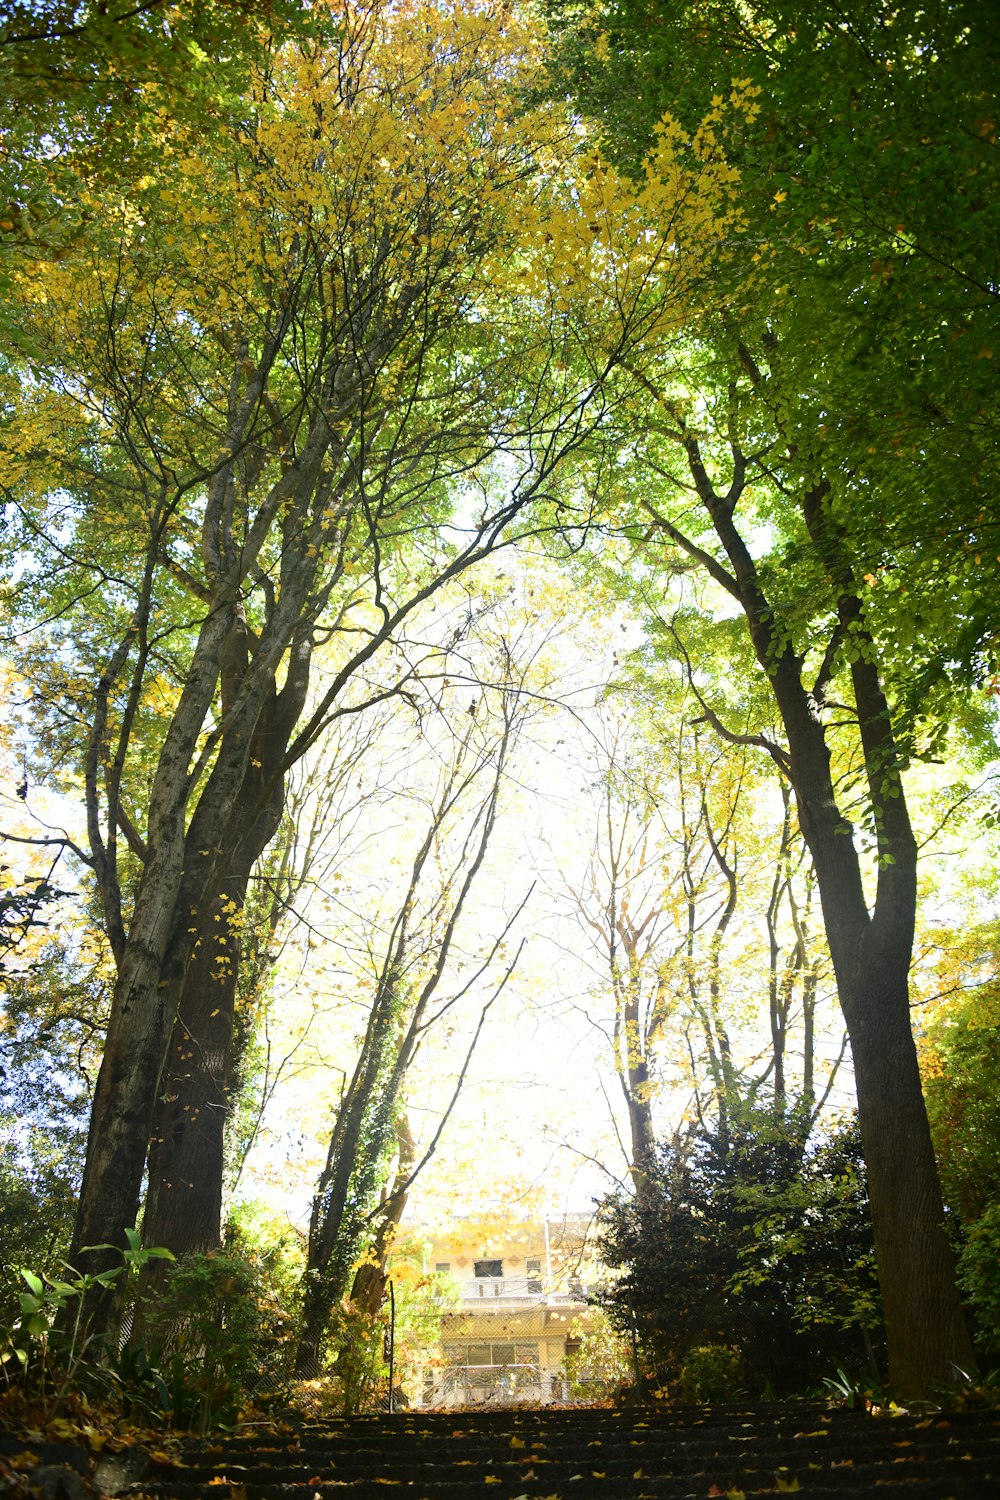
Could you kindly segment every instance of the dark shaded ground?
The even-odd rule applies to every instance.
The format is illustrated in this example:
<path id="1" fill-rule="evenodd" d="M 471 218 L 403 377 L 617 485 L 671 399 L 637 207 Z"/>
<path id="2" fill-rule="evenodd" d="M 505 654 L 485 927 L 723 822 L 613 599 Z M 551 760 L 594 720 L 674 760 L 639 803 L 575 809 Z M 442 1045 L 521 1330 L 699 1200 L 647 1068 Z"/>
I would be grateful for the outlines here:
<path id="1" fill-rule="evenodd" d="M 936 1500 L 1000 1497 L 1000 1412 L 881 1416 L 798 1403 L 621 1412 L 589 1409 L 410 1414 L 330 1423 L 293 1432 L 266 1432 L 190 1445 L 183 1450 L 183 1468 L 153 1467 L 132 1493 L 167 1500 L 285 1497 L 330 1500 L 385 1500 L 389 1488 L 402 1488 L 416 1500 L 625 1500 L 797 1493 L 805 1500 L 898 1494 Z"/>

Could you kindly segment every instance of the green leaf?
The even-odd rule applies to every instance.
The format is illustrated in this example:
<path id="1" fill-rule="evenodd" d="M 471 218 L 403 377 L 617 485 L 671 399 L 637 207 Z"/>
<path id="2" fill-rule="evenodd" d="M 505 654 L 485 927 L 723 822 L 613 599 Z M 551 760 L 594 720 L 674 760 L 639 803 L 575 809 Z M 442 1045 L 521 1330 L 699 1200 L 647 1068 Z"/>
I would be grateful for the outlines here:
<path id="1" fill-rule="evenodd" d="M 79 1287 L 78 1285 L 63 1281 L 52 1280 L 50 1283 L 50 1293 L 53 1293 L 61 1299 L 65 1299 L 79 1295 Z"/>

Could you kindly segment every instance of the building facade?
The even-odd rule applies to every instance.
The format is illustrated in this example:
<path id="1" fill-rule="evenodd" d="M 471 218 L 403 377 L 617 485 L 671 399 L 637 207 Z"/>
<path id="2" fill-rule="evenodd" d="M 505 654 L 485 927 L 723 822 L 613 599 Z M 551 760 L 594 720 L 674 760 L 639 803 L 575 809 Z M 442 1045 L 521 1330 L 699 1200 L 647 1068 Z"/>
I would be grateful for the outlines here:
<path id="1" fill-rule="evenodd" d="M 419 1400 L 422 1406 L 449 1406 L 564 1403 L 572 1400 L 571 1377 L 574 1358 L 589 1317 L 581 1268 L 587 1220 L 583 1215 L 553 1221 L 470 1218 L 457 1217 L 447 1233 L 434 1236 L 426 1252 L 426 1271 L 433 1276 L 442 1313 L 440 1354 L 427 1371 Z"/>

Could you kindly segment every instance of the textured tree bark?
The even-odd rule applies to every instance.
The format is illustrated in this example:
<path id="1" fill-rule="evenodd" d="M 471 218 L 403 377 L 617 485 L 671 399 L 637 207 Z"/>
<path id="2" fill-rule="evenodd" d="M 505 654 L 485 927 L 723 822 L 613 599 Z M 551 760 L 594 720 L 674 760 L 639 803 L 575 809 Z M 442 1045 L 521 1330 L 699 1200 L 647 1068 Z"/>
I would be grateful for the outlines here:
<path id="1" fill-rule="evenodd" d="M 855 960 L 854 993 L 845 1006 L 855 1017 L 849 1024 L 855 1063 L 859 1119 L 867 1169 L 871 1210 L 886 1327 L 892 1387 L 904 1398 L 926 1395 L 976 1367 L 955 1286 L 953 1258 L 944 1227 L 944 1214 L 910 1022 L 906 968 L 888 964 L 874 944 L 861 938 Z"/>
<path id="2" fill-rule="evenodd" d="M 229 1078 L 240 942 L 231 920 L 241 912 L 246 890 L 246 878 L 228 883 L 203 911 L 197 948 L 186 970 L 164 1073 L 159 1090 L 148 1164 L 148 1184 L 143 1221 L 144 1243 L 169 1248 L 177 1256 L 206 1252 L 220 1247 L 225 1123 L 229 1100 Z M 151 1262 L 147 1286 L 159 1278 L 163 1262 Z"/>
<path id="3" fill-rule="evenodd" d="M 377 1313 L 383 1302 L 388 1281 L 387 1258 L 394 1234 L 400 1223 L 409 1196 L 405 1189 L 386 1191 L 376 1226 L 368 1259 L 357 1268 L 350 1292 L 351 1301 L 364 1312 L 373 1315 Z M 416 1159 L 415 1145 L 407 1114 L 403 1109 L 396 1121 L 397 1162 L 393 1184 L 406 1184 Z"/>
<path id="4" fill-rule="evenodd" d="M 394 1040 L 394 986 L 391 982 L 381 989 L 369 1020 L 366 1038 L 350 1085 L 340 1106 L 328 1149 L 326 1162 L 315 1192 L 311 1214 L 301 1332 L 296 1358 L 296 1370 L 304 1376 L 316 1372 L 320 1347 L 334 1305 L 346 1294 L 355 1255 L 355 1229 L 358 1205 L 352 1193 L 352 1180 L 358 1170 L 372 1174 L 381 1155 L 383 1133 L 388 1139 L 397 1093 L 383 1075 L 386 1052 Z M 363 1132 L 369 1137 L 362 1147 Z"/>
<path id="5" fill-rule="evenodd" d="M 280 814 L 281 784 L 267 773 L 280 764 L 303 701 L 308 679 L 308 644 L 291 650 L 283 690 L 276 697 L 273 665 L 248 658 L 246 625 L 239 608 L 223 611 L 225 627 L 213 616 L 202 628 L 200 646 L 181 701 L 165 737 L 150 804 L 148 850 L 112 1006 L 103 1061 L 96 1084 L 71 1260 L 91 1274 L 114 1267 L 119 1258 L 112 1246 L 138 1218 L 142 1182 L 172 1033 L 205 913 L 219 908 L 227 854 L 239 862 L 244 842 L 249 850 Z M 235 710 L 189 827 L 183 825 L 189 789 L 189 769 L 200 730 L 220 679 L 225 701 L 239 689 Z M 95 1287 L 86 1304 L 91 1329 L 101 1332 L 115 1322 L 119 1290 Z M 288 589 L 288 608 L 308 583 L 309 573 Z"/>
<path id="6" fill-rule="evenodd" d="M 148 1183 L 143 1226 L 144 1244 L 169 1248 L 176 1257 L 217 1248 L 221 1244 L 226 1122 L 229 1106 L 231 1061 L 240 968 L 241 928 L 250 871 L 279 828 L 284 805 L 283 757 L 308 689 L 311 653 L 306 646 L 293 655 L 281 693 L 270 693 L 255 727 L 242 780 L 217 852 L 217 866 L 223 873 L 218 889 L 194 913 L 188 927 L 197 933 L 176 1002 L 172 1037 L 157 1100 L 148 1161 Z M 223 660 L 222 685 L 224 706 L 234 703 L 249 666 L 245 630 L 238 631 Z M 163 1261 L 151 1261 L 147 1285 L 162 1275 Z"/>
<path id="7" fill-rule="evenodd" d="M 827 934 L 853 1055 L 860 1126 L 867 1168 L 871 1209 L 893 1389 L 904 1398 L 929 1394 L 936 1386 L 953 1383 L 959 1370 L 970 1371 L 975 1363 L 958 1296 L 910 1020 L 908 976 L 916 903 L 916 853 L 912 840 L 909 855 L 897 839 L 893 865 L 883 870 L 874 909 L 869 917 L 851 837 L 829 826 L 829 819 L 801 796 L 800 815 L 816 868 Z M 804 786 L 812 781 L 824 807 L 833 805 L 828 758 L 789 736 L 795 776 L 797 759 Z M 906 816 L 902 791 L 895 800 L 898 817 Z"/>
<path id="8" fill-rule="evenodd" d="M 656 1153 L 655 1133 L 652 1112 L 652 1092 L 647 1058 L 643 1056 L 629 1056 L 626 1062 L 621 1082 L 629 1122 L 631 1159 L 629 1171 L 635 1190 L 637 1201 L 641 1204 L 647 1201 L 650 1173 L 653 1169 Z M 627 1006 L 625 1013 L 625 1027 L 638 1026 L 638 1017 L 634 1013 L 634 1006 Z"/>

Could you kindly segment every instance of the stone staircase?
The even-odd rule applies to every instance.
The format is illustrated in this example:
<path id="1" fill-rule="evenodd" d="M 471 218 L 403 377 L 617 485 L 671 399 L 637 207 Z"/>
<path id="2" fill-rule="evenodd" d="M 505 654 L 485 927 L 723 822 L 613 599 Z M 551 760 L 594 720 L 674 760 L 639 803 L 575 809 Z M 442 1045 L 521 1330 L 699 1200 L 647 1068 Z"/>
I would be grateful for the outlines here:
<path id="1" fill-rule="evenodd" d="M 880 1416 L 797 1402 L 658 1410 L 506 1410 L 421 1413 L 338 1421 L 294 1430 L 266 1429 L 185 1446 L 180 1464 L 154 1466 L 130 1493 L 160 1500 L 383 1500 L 396 1489 L 418 1500 L 655 1500 L 795 1493 L 805 1500 L 899 1495 L 924 1500 L 993 1500 L 1000 1498 L 1000 1412 Z"/>

